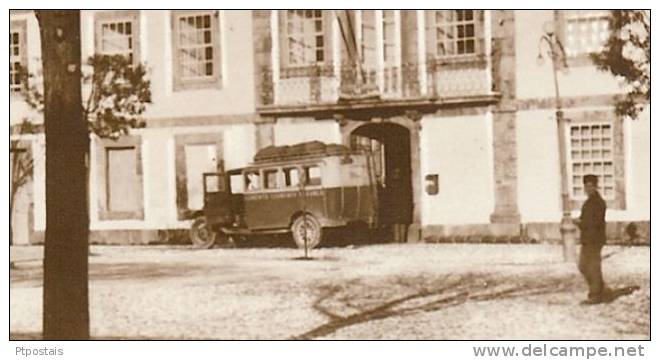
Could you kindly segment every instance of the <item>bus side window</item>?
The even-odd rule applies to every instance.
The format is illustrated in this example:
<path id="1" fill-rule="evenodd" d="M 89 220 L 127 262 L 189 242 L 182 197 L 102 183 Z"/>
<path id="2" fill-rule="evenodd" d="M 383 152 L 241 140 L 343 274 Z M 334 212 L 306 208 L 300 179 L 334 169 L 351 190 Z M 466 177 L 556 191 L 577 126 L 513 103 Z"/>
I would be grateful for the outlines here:
<path id="1" fill-rule="evenodd" d="M 278 180 L 278 170 L 276 169 L 270 169 L 268 170 L 264 170 L 263 175 L 264 173 L 264 188 L 267 189 L 275 189 L 279 187 Z"/>
<path id="2" fill-rule="evenodd" d="M 260 176 L 258 172 L 249 172 L 245 173 L 245 187 L 248 191 L 259 190 L 260 188 Z"/>
<path id="3" fill-rule="evenodd" d="M 234 194 L 238 194 L 243 193 L 245 188 L 242 176 L 239 173 L 238 175 L 234 175 L 230 176 L 230 180 L 231 192 Z"/>
<path id="4" fill-rule="evenodd" d="M 321 172 L 320 167 L 319 167 L 315 165 L 311 165 L 313 166 L 308 166 L 304 167 L 306 183 L 304 184 L 314 186 L 317 185 L 321 185 Z"/>
<path id="5" fill-rule="evenodd" d="M 294 187 L 299 185 L 299 173 L 298 168 L 286 168 L 282 170 L 284 171 L 285 185 L 287 187 Z"/>
<path id="6" fill-rule="evenodd" d="M 224 190 L 224 185 L 222 180 L 223 180 L 222 176 L 218 174 L 205 174 L 204 176 L 205 184 L 205 188 L 207 193 L 214 193 L 219 192 Z"/>

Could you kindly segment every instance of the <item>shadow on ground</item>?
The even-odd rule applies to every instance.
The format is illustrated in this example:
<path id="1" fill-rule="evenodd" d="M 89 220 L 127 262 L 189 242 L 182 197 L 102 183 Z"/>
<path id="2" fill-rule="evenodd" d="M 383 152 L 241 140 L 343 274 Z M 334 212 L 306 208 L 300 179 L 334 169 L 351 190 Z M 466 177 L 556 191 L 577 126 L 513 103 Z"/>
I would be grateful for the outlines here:
<path id="1" fill-rule="evenodd" d="M 199 266 L 188 264 L 185 267 L 175 263 L 171 264 L 163 263 L 124 263 L 110 264 L 100 263 L 89 266 L 89 281 L 134 280 L 146 280 L 165 279 L 175 277 L 184 277 L 204 274 L 209 271 L 207 266 Z M 39 287 L 43 285 L 43 268 L 40 262 L 22 263 L 15 263 L 14 268 L 10 269 L 10 282 L 12 287 Z"/>
<path id="2" fill-rule="evenodd" d="M 291 339 L 313 339 L 328 336 L 344 328 L 387 318 L 407 316 L 423 312 L 441 311 L 470 302 L 478 302 L 574 292 L 581 290 L 581 279 L 561 277 L 556 277 L 539 282 L 536 278 L 521 278 L 498 279 L 486 274 L 464 274 L 462 275 L 448 275 L 421 286 L 419 280 L 401 278 L 391 285 L 375 287 L 366 285 L 356 281 L 341 285 L 323 285 L 317 288 L 319 295 L 313 305 L 314 309 L 327 318 L 327 322 L 303 333 L 291 337 Z M 638 290 L 639 286 L 632 285 L 615 289 L 610 302 Z M 390 289 L 392 293 L 405 295 L 391 296 L 381 293 L 383 289 Z M 392 298 L 387 301 L 372 301 L 373 299 Z"/>

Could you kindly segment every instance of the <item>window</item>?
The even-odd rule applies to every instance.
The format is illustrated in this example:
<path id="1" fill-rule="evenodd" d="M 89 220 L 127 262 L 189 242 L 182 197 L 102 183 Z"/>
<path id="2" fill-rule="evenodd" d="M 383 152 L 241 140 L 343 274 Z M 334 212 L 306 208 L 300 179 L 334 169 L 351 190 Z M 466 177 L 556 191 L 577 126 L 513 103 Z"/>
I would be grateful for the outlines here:
<path id="1" fill-rule="evenodd" d="M 133 65 L 139 61 L 138 51 L 139 38 L 138 23 L 139 15 L 138 11 L 109 11 L 105 12 L 99 12 L 95 14 L 96 28 L 96 52 L 105 55 L 124 55 Z"/>
<path id="2" fill-rule="evenodd" d="M 261 188 L 260 183 L 261 185 L 259 172 L 255 171 L 250 171 L 252 172 L 246 172 L 245 175 L 245 188 L 249 191 L 259 190 Z"/>
<path id="3" fill-rule="evenodd" d="M 384 61 L 387 66 L 396 66 L 397 62 L 396 49 L 397 49 L 396 42 L 396 37 L 395 10 L 383 10 L 383 41 Z"/>
<path id="4" fill-rule="evenodd" d="M 361 55 L 364 62 L 369 68 L 375 68 L 377 63 L 376 40 L 375 15 L 375 10 L 365 10 L 361 12 L 361 35 L 362 39 L 361 50 Z"/>
<path id="5" fill-rule="evenodd" d="M 173 11 L 172 19 L 173 25 L 173 41 L 174 73 L 175 79 L 174 83 L 175 89 L 214 85 L 219 85 L 221 77 L 220 60 L 220 51 L 219 16 L 217 11 Z"/>
<path id="6" fill-rule="evenodd" d="M 244 185 L 243 178 L 240 174 L 231 174 L 229 178 L 231 192 L 234 194 L 239 194 L 244 193 L 244 189 L 245 189 Z"/>
<path id="7" fill-rule="evenodd" d="M 615 192 L 615 178 L 613 150 L 613 142 L 612 127 L 611 123 L 590 123 L 590 124 L 570 125 L 570 149 L 572 190 L 571 194 L 573 198 L 583 198 L 585 195 L 583 185 L 583 176 L 589 174 L 593 174 L 597 176 L 599 181 L 599 190 L 605 199 L 613 199 Z"/>
<path id="8" fill-rule="evenodd" d="M 565 12 L 565 45 L 567 56 L 574 56 L 583 55 L 600 51 L 607 39 L 610 33 L 608 24 L 609 12 L 602 10 L 571 10 Z"/>
<path id="9" fill-rule="evenodd" d="M 382 22 L 376 25 L 376 10 L 363 10 L 361 13 L 361 56 L 366 65 L 372 68 L 378 64 L 376 27 L 380 26 L 382 31 L 383 53 L 383 61 L 386 66 L 396 66 L 397 62 L 396 49 L 397 49 L 396 36 L 395 10 L 382 10 Z"/>
<path id="10" fill-rule="evenodd" d="M 272 170 L 264 170 L 264 188 L 267 189 L 275 189 L 279 187 L 278 174 L 278 170 L 274 169 Z"/>
<path id="11" fill-rule="evenodd" d="M 472 10 L 436 10 L 431 12 L 431 16 L 428 17 L 429 23 L 429 30 L 428 35 L 432 40 L 428 51 L 435 56 L 440 57 L 462 56 L 476 54 L 477 52 L 477 16 L 478 11 Z"/>
<path id="12" fill-rule="evenodd" d="M 314 165 L 315 166 L 306 166 L 303 168 L 305 177 L 305 185 L 310 186 L 314 186 L 321 185 L 321 171 L 319 167 Z"/>
<path id="13" fill-rule="evenodd" d="M 294 187 L 299 185 L 299 172 L 298 168 L 285 168 L 284 170 L 285 184 L 286 187 Z"/>
<path id="14" fill-rule="evenodd" d="M 287 10 L 285 14 L 286 52 L 288 61 L 287 66 L 300 66 L 315 65 L 319 63 L 323 63 L 325 59 L 324 48 L 324 28 L 322 10 Z"/>
<path id="15" fill-rule="evenodd" d="M 26 21 L 11 21 L 9 43 L 10 63 L 10 72 L 9 76 L 10 90 L 11 93 L 17 93 L 21 91 L 26 84 L 27 51 L 26 42 Z"/>

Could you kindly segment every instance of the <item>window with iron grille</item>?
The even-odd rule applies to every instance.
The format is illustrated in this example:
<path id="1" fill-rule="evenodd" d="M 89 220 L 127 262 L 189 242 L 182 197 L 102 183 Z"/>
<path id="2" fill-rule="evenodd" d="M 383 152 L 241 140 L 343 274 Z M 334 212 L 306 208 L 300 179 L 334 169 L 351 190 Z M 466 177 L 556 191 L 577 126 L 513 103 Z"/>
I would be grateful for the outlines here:
<path id="1" fill-rule="evenodd" d="M 428 49 L 438 57 L 445 57 L 460 56 L 476 54 L 477 50 L 477 37 L 476 33 L 477 19 L 477 11 L 473 10 L 437 10 L 432 13 L 430 28 L 435 39 L 435 49 Z"/>
<path id="2" fill-rule="evenodd" d="M 321 10 L 287 10 L 285 16 L 286 47 L 288 63 L 289 66 L 300 66 L 313 65 L 324 62 L 324 49 L 323 18 Z"/>
<path id="3" fill-rule="evenodd" d="M 609 16 L 609 11 L 597 10 L 571 10 L 565 12 L 564 16 L 565 22 L 565 45 L 567 56 L 577 56 L 601 51 L 609 36 L 610 32 L 608 20 Z"/>
<path id="4" fill-rule="evenodd" d="M 611 200 L 615 195 L 615 177 L 613 147 L 613 131 L 611 123 L 608 122 L 604 123 L 583 123 L 570 126 L 570 144 L 571 198 L 580 199 L 585 197 L 583 182 L 583 177 L 588 174 L 595 174 L 598 178 L 599 190 L 603 198 Z"/>
<path id="5" fill-rule="evenodd" d="M 24 22 L 12 22 L 12 25 L 10 29 L 9 47 L 10 59 L 10 72 L 9 76 L 10 92 L 13 93 L 17 93 L 22 90 L 26 83 L 26 79 L 25 73 L 27 65 L 26 58 L 26 31 Z"/>
<path id="6" fill-rule="evenodd" d="M 217 11 L 173 11 L 173 38 L 175 89 L 192 84 L 219 84 L 221 73 L 219 57 L 220 57 L 219 22 Z"/>

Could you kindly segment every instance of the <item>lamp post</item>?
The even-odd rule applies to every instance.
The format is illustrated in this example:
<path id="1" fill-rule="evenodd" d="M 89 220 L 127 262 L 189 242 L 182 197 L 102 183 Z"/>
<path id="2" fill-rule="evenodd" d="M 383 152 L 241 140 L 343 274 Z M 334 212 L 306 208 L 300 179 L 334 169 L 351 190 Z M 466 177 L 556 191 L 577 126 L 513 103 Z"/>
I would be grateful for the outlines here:
<path id="1" fill-rule="evenodd" d="M 539 52 L 538 57 L 539 63 L 543 63 L 544 55 L 543 48 L 546 47 L 547 51 L 545 54 L 552 62 L 555 97 L 555 110 L 559 147 L 559 157 L 561 181 L 561 194 L 562 216 L 560 224 L 560 231 L 563 247 L 563 257 L 565 262 L 575 262 L 576 258 L 576 227 L 572 220 L 569 196 L 567 167 L 566 154 L 566 136 L 565 129 L 567 122 L 563 115 L 557 75 L 558 70 L 567 68 L 566 59 L 566 55 L 563 46 L 557 37 L 551 23 L 547 23 L 544 27 L 544 33 L 539 40 Z"/>

